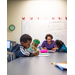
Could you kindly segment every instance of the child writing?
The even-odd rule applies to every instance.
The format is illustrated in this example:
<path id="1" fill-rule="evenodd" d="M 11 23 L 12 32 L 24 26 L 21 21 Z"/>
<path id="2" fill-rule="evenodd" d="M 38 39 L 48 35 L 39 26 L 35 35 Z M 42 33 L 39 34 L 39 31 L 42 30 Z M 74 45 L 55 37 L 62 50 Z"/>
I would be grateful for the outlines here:
<path id="1" fill-rule="evenodd" d="M 66 52 L 67 54 L 67 48 L 64 43 L 60 40 L 56 40 L 55 43 L 58 49 L 57 48 L 56 52 Z"/>
<path id="2" fill-rule="evenodd" d="M 37 51 L 37 47 L 39 43 L 40 45 L 40 41 L 38 39 L 34 39 L 30 47 L 28 48 L 32 51 L 30 52 L 34 52 Z"/>
<path id="3" fill-rule="evenodd" d="M 15 46 L 13 46 L 11 52 L 15 53 L 16 57 L 16 58 L 23 57 L 29 57 L 30 55 L 30 57 L 39 55 L 39 51 L 35 51 L 34 53 L 29 52 L 28 49 L 30 46 L 30 44 L 32 40 L 31 36 L 27 34 L 23 34 L 20 38 L 20 44 L 15 44 Z"/>

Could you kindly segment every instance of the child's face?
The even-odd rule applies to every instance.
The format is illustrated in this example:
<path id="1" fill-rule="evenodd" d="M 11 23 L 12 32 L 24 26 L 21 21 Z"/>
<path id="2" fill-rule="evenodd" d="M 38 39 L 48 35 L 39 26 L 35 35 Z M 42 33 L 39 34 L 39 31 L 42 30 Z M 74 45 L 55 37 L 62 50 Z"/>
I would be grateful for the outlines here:
<path id="1" fill-rule="evenodd" d="M 21 41 L 22 46 L 26 48 L 27 50 L 30 46 L 31 41 L 27 40 L 27 42 L 26 43 L 22 42 Z"/>

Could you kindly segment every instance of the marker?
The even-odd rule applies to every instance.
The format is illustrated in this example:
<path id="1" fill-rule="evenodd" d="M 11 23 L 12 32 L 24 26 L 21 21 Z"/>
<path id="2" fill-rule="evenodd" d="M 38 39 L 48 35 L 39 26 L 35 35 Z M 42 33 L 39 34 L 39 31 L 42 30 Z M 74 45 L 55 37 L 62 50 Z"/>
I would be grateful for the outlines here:
<path id="1" fill-rule="evenodd" d="M 51 64 L 54 65 L 56 64 L 52 62 Z"/>

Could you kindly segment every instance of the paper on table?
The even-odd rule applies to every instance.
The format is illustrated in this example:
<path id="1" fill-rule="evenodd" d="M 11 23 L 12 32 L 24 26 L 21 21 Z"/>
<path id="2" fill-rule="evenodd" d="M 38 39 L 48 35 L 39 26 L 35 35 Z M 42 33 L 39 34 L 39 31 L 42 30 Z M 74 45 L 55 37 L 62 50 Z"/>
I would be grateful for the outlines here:
<path id="1" fill-rule="evenodd" d="M 67 69 L 67 64 L 61 64 L 57 63 L 56 65 L 57 65 L 63 68 Z"/>
<path id="2" fill-rule="evenodd" d="M 51 55 L 48 53 L 39 53 L 39 55 Z"/>
<path id="3" fill-rule="evenodd" d="M 48 50 L 49 53 L 54 53 L 56 51 L 52 50 Z"/>
<path id="4" fill-rule="evenodd" d="M 49 56 L 51 54 L 47 53 L 39 53 L 38 57 L 39 56 Z"/>
<path id="5" fill-rule="evenodd" d="M 50 56 L 48 55 L 37 55 L 40 56 Z"/>

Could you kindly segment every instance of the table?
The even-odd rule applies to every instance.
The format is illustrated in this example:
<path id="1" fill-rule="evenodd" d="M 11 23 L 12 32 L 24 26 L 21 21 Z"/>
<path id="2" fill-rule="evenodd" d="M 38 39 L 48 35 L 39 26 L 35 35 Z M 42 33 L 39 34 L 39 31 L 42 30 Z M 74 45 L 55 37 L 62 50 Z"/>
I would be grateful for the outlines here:
<path id="1" fill-rule="evenodd" d="M 67 71 L 63 71 L 51 64 L 51 62 L 66 62 L 67 60 L 67 53 L 50 53 L 50 56 L 46 57 L 41 57 L 37 56 L 33 57 L 21 57 L 12 61 L 8 63 L 7 64 L 7 75 L 67 75 Z"/>

